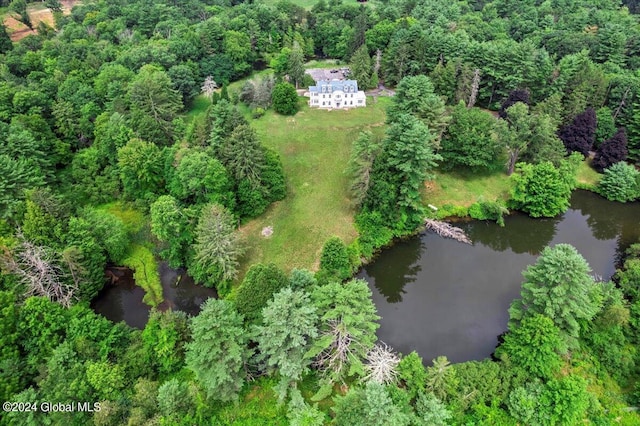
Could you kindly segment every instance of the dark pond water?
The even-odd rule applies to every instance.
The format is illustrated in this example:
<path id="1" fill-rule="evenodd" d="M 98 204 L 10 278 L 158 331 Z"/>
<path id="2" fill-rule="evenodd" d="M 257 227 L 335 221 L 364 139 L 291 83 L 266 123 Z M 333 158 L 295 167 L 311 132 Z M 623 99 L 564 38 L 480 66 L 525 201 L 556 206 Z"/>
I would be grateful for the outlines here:
<path id="1" fill-rule="evenodd" d="M 143 302 L 144 290 L 135 285 L 132 274 L 128 274 L 120 279 L 116 285 L 107 285 L 104 289 L 92 303 L 93 309 L 107 318 L 115 322 L 123 321 L 129 325 L 140 329 L 144 328 L 149 316 L 150 307 Z M 191 277 L 187 275 L 184 270 L 171 269 L 165 262 L 160 262 L 159 267 L 159 272 L 163 289 L 164 301 L 158 308 L 163 309 L 169 308 L 182 311 L 195 316 L 200 311 L 200 305 L 210 297 L 216 297 L 215 290 L 196 285 Z"/>
<path id="2" fill-rule="evenodd" d="M 608 280 L 615 271 L 616 263 L 626 248 L 640 238 L 640 203 L 624 204 L 610 202 L 594 194 L 583 191 L 575 191 L 571 200 L 571 209 L 561 217 L 552 219 L 531 219 L 524 215 L 508 216 L 504 229 L 493 223 L 474 221 L 456 225 L 464 229 L 474 242 L 472 246 L 426 233 L 400 243 L 383 252 L 375 262 L 365 267 L 358 276 L 368 281 L 381 319 L 378 334 L 380 339 L 405 355 L 415 349 L 428 365 L 435 356 L 444 355 L 452 362 L 479 360 L 491 355 L 497 344 L 497 337 L 506 330 L 509 305 L 513 299 L 519 297 L 522 271 L 536 260 L 537 256 L 545 246 L 566 243 L 572 244 L 586 258 L 594 273 Z"/>

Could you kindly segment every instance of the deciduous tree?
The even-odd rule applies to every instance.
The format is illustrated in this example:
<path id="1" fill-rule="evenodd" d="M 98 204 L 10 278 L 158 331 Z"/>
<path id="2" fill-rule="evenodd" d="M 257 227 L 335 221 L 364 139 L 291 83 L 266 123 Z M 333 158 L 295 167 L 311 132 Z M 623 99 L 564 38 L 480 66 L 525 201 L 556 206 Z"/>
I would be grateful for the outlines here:
<path id="1" fill-rule="evenodd" d="M 559 136 L 569 153 L 574 152 L 580 152 L 584 157 L 588 156 L 591 149 L 594 143 L 597 123 L 595 110 L 592 108 L 587 108 L 584 112 L 576 116 L 573 120 L 571 124 L 562 127 L 559 132 Z"/>
<path id="2" fill-rule="evenodd" d="M 598 149 L 592 163 L 593 167 L 600 172 L 618 162 L 623 161 L 627 158 L 628 153 L 626 131 L 624 128 L 620 128 L 613 137 L 603 142 Z"/>
<path id="3" fill-rule="evenodd" d="M 286 83 L 279 83 L 274 88 L 272 92 L 272 102 L 274 110 L 278 113 L 284 115 L 294 115 L 298 110 L 298 96 L 295 88 L 293 85 Z"/>

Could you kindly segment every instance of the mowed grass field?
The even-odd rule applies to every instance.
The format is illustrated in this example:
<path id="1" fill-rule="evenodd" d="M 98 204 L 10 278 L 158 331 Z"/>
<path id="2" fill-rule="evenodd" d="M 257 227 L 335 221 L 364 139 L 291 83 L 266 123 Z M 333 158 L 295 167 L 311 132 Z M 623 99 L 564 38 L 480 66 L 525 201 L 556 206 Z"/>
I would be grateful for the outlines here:
<path id="1" fill-rule="evenodd" d="M 247 246 L 247 252 L 242 260 L 241 276 L 253 262 L 274 263 L 288 272 L 294 268 L 317 269 L 322 245 L 331 236 L 338 236 L 349 244 L 357 235 L 353 223 L 354 211 L 349 200 L 347 190 L 348 180 L 344 173 L 350 154 L 352 144 L 362 130 L 370 129 L 374 134 L 382 135 L 384 131 L 385 109 L 389 102 L 389 98 L 379 98 L 375 104 L 370 97 L 366 108 L 327 111 L 309 108 L 306 104 L 308 98 L 300 98 L 301 109 L 295 116 L 289 117 L 279 115 L 270 110 L 260 119 L 251 121 L 259 136 L 261 143 L 279 153 L 283 164 L 287 185 L 287 197 L 282 201 L 272 204 L 263 215 L 243 225 L 240 229 Z M 269 237 L 262 237 L 262 228 L 273 227 L 273 234 Z"/>

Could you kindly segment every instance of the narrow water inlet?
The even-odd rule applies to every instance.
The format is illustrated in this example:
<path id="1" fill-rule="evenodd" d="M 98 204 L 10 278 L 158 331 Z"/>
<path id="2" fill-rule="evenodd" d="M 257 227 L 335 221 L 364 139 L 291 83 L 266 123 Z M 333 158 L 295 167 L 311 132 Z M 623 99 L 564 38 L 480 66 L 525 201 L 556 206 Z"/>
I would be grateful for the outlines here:
<path id="1" fill-rule="evenodd" d="M 117 268 L 121 275 L 112 280 L 112 284 L 108 284 L 91 303 L 93 310 L 114 322 L 124 321 L 130 326 L 141 329 L 146 325 L 151 307 L 142 302 L 144 295 L 144 290 L 136 285 L 132 273 L 126 273 L 125 268 Z M 200 305 L 210 297 L 218 297 L 215 290 L 197 285 L 184 269 L 171 269 L 166 262 L 160 262 L 158 268 L 163 291 L 164 301 L 157 307 L 162 310 L 167 309 L 179 310 L 191 315 L 197 315 L 200 310 Z M 107 268 L 109 276 L 117 275 L 115 271 Z"/>

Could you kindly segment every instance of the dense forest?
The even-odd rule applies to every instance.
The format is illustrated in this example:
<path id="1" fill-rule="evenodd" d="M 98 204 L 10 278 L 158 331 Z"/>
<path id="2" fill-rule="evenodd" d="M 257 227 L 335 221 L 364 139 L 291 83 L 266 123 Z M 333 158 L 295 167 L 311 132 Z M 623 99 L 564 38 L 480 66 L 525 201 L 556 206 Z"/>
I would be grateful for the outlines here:
<path id="1" fill-rule="evenodd" d="M 58 0 L 46 0 L 55 24 L 32 23 L 25 0 L 0 0 L 0 10 L 34 31 L 15 42 L 6 26 L 0 28 L 0 400 L 11 402 L 0 416 L 0 425 L 86 424 L 105 425 L 507 425 L 640 424 L 634 406 L 640 405 L 640 246 L 625 247 L 611 281 L 600 281 L 577 250 L 566 243 L 545 248 L 523 274 L 521 297 L 511 304 L 508 327 L 491 359 L 452 364 L 444 356 L 424 361 L 418 353 L 400 354 L 376 339 L 379 318 L 367 282 L 351 278 L 358 267 L 395 240 L 418 232 L 425 220 L 461 216 L 501 222 L 511 209 L 537 217 L 554 217 L 568 210 L 572 189 L 588 189 L 616 202 L 634 202 L 640 198 L 640 12 L 638 1 L 588 0 L 504 1 L 373 0 L 367 3 L 320 0 L 306 8 L 287 1 L 165 0 L 87 0 L 66 11 Z M 383 134 L 365 130 L 354 138 L 346 172 L 357 239 L 330 238 L 318 250 L 317 268 L 282 268 L 272 263 L 241 265 L 247 248 L 238 229 L 291 197 L 281 155 L 264 144 L 252 123 L 307 108 L 295 89 L 309 85 L 305 61 L 330 58 L 348 66 L 362 88 L 392 87 L 395 94 L 386 104 Z M 106 266 L 130 267 L 148 305 L 158 307 L 163 299 L 157 268 L 159 259 L 186 270 L 199 284 L 216 289 L 220 298 L 206 300 L 197 316 L 154 308 L 143 330 L 110 321 L 90 309 L 90 303 L 106 285 Z M 500 178 L 509 185 L 509 196 L 432 209 L 424 184 L 438 173 L 461 172 Z M 598 177 L 591 182 L 579 181 L 578 169 Z"/>

